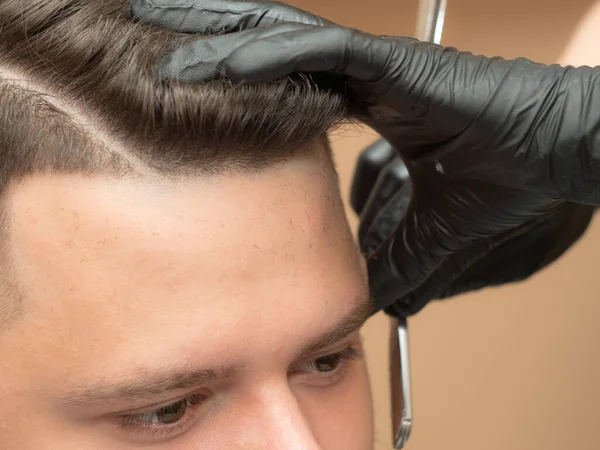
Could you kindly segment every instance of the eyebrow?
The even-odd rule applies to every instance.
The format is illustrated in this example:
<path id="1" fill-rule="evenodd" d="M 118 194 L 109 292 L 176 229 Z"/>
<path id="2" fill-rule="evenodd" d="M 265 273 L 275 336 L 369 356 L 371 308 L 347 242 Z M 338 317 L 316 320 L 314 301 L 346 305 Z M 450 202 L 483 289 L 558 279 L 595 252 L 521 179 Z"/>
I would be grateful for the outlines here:
<path id="1" fill-rule="evenodd" d="M 244 366 L 230 366 L 211 369 L 195 369 L 176 367 L 170 369 L 154 371 L 150 369 L 141 369 L 130 381 L 116 381 L 104 380 L 96 384 L 81 386 L 74 392 L 61 397 L 63 402 L 71 406 L 95 406 L 119 402 L 146 399 L 173 391 L 196 388 L 205 384 L 232 379 Z M 297 355 L 295 359 L 301 359 L 337 343 L 342 340 L 361 327 L 370 316 L 373 310 L 371 298 L 367 292 L 361 292 L 357 297 L 354 308 L 328 331 L 303 347 Z"/>
<path id="2" fill-rule="evenodd" d="M 301 359 L 326 348 L 339 342 L 358 329 L 369 319 L 373 311 L 373 302 L 368 292 L 361 292 L 357 297 L 355 306 L 346 316 L 341 319 L 328 331 L 304 347 L 298 354 L 296 359 Z"/>

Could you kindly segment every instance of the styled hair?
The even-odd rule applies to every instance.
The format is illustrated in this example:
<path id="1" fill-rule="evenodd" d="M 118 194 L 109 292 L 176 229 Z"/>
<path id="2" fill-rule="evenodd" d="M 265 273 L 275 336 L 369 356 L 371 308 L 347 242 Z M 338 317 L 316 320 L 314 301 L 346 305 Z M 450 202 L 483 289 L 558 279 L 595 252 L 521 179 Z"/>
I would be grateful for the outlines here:
<path id="1" fill-rule="evenodd" d="M 195 85 L 155 77 L 156 62 L 170 51 L 201 36 L 173 32 L 142 23 L 131 17 L 129 0 L 1 0 L 0 5 L 0 197 L 11 181 L 35 173 L 74 173 L 125 176 L 145 171 L 174 176 L 192 173 L 217 173 L 229 170 L 256 171 L 287 159 L 312 142 L 323 138 L 329 130 L 350 115 L 341 83 L 316 84 L 310 77 L 300 75 L 259 86 L 231 85 L 226 79 Z M 0 283 L 2 298 L 8 289 L 6 283 Z M 6 246 L 7 236 L 4 232 L 0 246 Z M 0 298 L 0 326 L 4 302 Z"/>

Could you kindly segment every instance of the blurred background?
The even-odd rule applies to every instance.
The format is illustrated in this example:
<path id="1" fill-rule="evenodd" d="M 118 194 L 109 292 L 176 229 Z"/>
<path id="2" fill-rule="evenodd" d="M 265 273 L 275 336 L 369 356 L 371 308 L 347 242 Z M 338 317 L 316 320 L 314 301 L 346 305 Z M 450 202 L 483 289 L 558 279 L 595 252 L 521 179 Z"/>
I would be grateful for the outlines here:
<path id="1" fill-rule="evenodd" d="M 583 240 L 558 262 L 526 283 L 482 291 L 431 305 L 409 321 L 410 330 L 415 423 L 408 450 L 503 450 L 560 449 L 597 450 L 600 446 L 600 330 L 596 323 L 600 315 L 600 222 L 596 220 Z M 593 2 L 588 0 L 505 0 L 496 2 L 475 0 L 449 0 L 442 43 L 489 56 L 517 57 L 522 56 L 546 63 L 558 62 L 578 23 Z M 414 35 L 418 0 L 372 0 L 368 2 L 331 0 L 283 0 L 286 2 L 326 17 L 341 24 L 377 34 L 396 35 Z M 380 314 L 371 319 L 364 332 L 373 388 L 376 419 L 376 450 L 392 449 L 388 378 L 388 319 Z M 378 137 L 371 131 L 354 128 L 336 132 L 332 137 L 344 193 L 347 197 L 354 163 L 360 150 Z M 590 55 L 589 65 L 600 64 L 600 56 Z M 348 206 L 348 215 L 355 229 L 358 222 Z"/>

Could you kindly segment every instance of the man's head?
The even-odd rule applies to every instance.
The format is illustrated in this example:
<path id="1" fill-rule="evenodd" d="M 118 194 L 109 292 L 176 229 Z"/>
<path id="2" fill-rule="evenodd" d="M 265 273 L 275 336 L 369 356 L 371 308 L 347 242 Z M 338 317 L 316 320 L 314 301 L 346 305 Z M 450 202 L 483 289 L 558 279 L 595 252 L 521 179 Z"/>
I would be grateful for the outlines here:
<path id="1" fill-rule="evenodd" d="M 7 0 L 0 3 L 0 169 L 2 227 L 0 313 L 0 447 L 7 450 L 52 449 L 287 449 L 364 450 L 373 445 L 369 387 L 357 330 L 371 312 L 364 265 L 348 229 L 325 136 L 327 129 L 348 113 L 342 97 L 333 90 L 320 90 L 307 79 L 286 80 L 266 87 L 230 86 L 221 82 L 200 86 L 154 81 L 151 68 L 160 55 L 191 38 L 130 21 L 127 0 Z"/>

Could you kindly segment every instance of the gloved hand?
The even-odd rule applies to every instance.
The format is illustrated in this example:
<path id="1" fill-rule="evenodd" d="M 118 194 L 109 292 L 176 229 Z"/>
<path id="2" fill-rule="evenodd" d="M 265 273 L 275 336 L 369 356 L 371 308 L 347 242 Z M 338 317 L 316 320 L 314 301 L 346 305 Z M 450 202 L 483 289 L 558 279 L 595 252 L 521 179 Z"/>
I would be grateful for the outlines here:
<path id="1" fill-rule="evenodd" d="M 377 309 L 386 308 L 397 316 L 416 313 L 430 300 L 463 290 L 457 282 L 468 288 L 518 279 L 555 258 L 583 232 L 593 211 L 591 207 L 566 204 L 566 200 L 592 204 L 600 204 L 600 145 L 597 130 L 600 120 L 600 96 L 598 92 L 600 70 L 541 65 L 522 59 L 512 61 L 478 56 L 408 38 L 376 36 L 345 28 L 279 3 L 206 0 L 132 0 L 133 13 L 141 19 L 179 31 L 204 33 L 229 32 L 215 37 L 199 39 L 164 58 L 158 74 L 197 83 L 226 74 L 233 82 L 264 83 L 297 72 L 330 72 L 344 78 L 350 98 L 358 104 L 364 120 L 394 146 L 410 173 L 410 202 L 398 218 L 399 204 L 406 204 L 406 189 L 395 191 L 376 214 L 387 219 L 365 227 L 380 237 L 368 259 L 370 280 Z M 532 250 L 550 236 L 562 235 L 566 220 L 576 214 L 578 229 L 556 251 L 540 252 L 526 270 L 516 270 L 514 246 L 529 242 Z M 478 268 L 496 267 L 494 260 L 509 265 L 503 273 L 484 277 Z M 380 232 L 382 223 L 392 223 L 394 232 Z"/>

